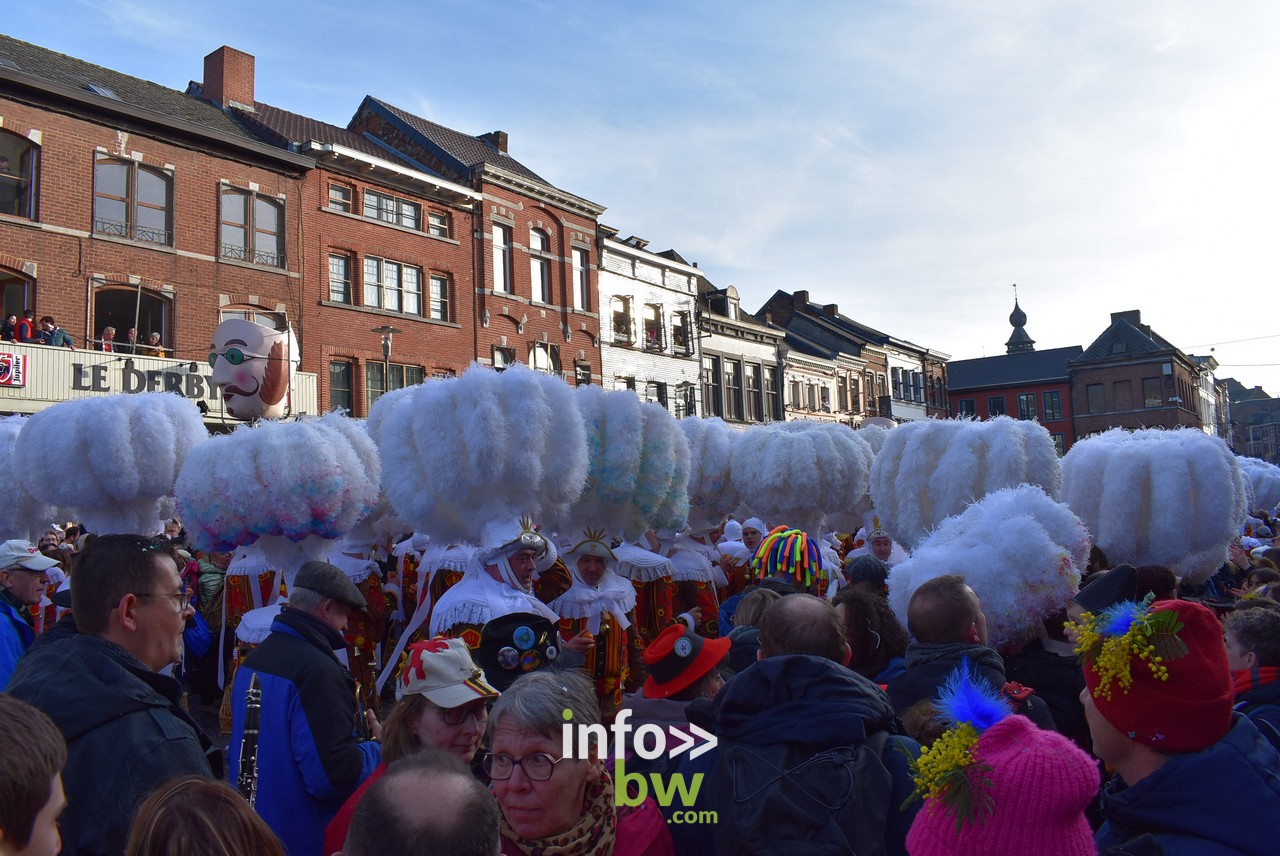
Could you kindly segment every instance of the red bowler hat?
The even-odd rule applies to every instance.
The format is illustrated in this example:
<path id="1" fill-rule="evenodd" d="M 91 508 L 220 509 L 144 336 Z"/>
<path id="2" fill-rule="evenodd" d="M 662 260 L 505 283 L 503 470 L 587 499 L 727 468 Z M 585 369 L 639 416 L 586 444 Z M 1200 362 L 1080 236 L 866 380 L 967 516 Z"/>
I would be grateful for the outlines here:
<path id="1" fill-rule="evenodd" d="M 648 676 L 643 688 L 644 697 L 658 699 L 667 698 L 689 687 L 708 673 L 727 656 L 732 643 L 728 638 L 704 639 L 681 624 L 668 627 L 644 650 L 643 657 L 648 670 Z"/>

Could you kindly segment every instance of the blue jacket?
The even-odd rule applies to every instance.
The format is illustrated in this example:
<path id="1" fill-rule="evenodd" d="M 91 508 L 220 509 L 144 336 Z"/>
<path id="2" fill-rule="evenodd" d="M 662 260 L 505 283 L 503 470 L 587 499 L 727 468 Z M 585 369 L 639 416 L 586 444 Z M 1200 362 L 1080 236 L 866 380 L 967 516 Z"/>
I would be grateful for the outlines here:
<path id="1" fill-rule="evenodd" d="M 1246 715 L 1273 746 L 1280 752 L 1280 681 L 1274 681 L 1237 694 L 1235 709 Z"/>
<path id="2" fill-rule="evenodd" d="M 1129 788 L 1116 776 L 1103 790 L 1100 807 L 1105 822 L 1094 837 L 1101 854 L 1147 833 L 1156 840 L 1168 856 L 1269 856 L 1276 853 L 1280 840 L 1280 756 L 1246 717 L 1237 714 L 1226 736 L 1201 752 L 1175 756 L 1161 768 Z"/>
<path id="3" fill-rule="evenodd" d="M 237 785 L 240 752 L 244 734 L 245 696 L 252 674 L 259 673 L 262 693 L 257 758 L 256 809 L 285 845 L 291 856 L 322 856 L 324 830 L 347 798 L 377 766 L 380 760 L 380 744 L 357 740 L 358 709 L 353 678 L 333 654 L 335 644 L 341 644 L 341 636 L 310 615 L 286 608 L 273 624 L 270 636 L 249 654 L 236 673 L 232 692 L 233 720 L 228 769 L 231 785 Z"/>
<path id="4" fill-rule="evenodd" d="M 0 592 L 0 690 L 6 686 L 21 656 L 31 644 L 34 638 L 34 632 L 21 615 L 18 609 L 5 593 Z"/>
<path id="5" fill-rule="evenodd" d="M 784 655 L 760 660 L 733 677 L 720 691 L 711 706 L 709 722 L 700 721 L 698 703 L 689 706 L 690 720 L 712 728 L 719 741 L 765 746 L 777 743 L 798 744 L 815 754 L 834 747 L 855 746 L 866 741 L 872 733 L 883 731 L 891 734 L 880 756 L 892 778 L 891 792 L 864 795 L 888 801 L 889 825 L 886 844 L 888 854 L 905 854 L 905 838 L 920 804 L 916 802 L 899 811 L 913 790 L 908 758 L 919 754 L 917 741 L 900 734 L 900 727 L 888 698 L 876 685 L 860 675 L 825 658 L 805 655 Z M 698 808 L 709 808 L 715 792 L 733 788 L 733 783 L 711 780 L 720 751 L 718 747 L 691 761 L 686 754 L 678 767 L 688 781 L 696 771 L 707 774 Z M 670 826 L 678 852 L 717 853 L 714 824 Z"/>
<path id="6" fill-rule="evenodd" d="M 150 670 L 121 647 L 94 636 L 79 634 L 55 642 L 34 645 L 23 657 L 5 691 L 34 705 L 50 717 L 67 741 L 68 759 L 62 774 L 68 805 L 60 820 L 63 854 L 120 854 L 124 850 L 133 813 L 148 793 L 165 780 L 184 775 L 212 776 L 210 761 L 217 752 L 180 705 L 181 687 L 175 679 Z"/>

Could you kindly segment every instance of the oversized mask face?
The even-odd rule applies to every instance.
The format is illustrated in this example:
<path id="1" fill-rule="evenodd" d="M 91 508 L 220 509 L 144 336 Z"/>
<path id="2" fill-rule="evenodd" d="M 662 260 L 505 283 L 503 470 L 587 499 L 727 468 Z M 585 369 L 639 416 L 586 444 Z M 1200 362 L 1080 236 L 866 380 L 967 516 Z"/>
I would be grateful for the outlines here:
<path id="1" fill-rule="evenodd" d="M 221 390 L 227 412 L 235 419 L 278 418 L 284 415 L 291 382 L 300 358 L 297 342 L 291 331 L 283 332 L 252 322 L 240 319 L 228 319 L 215 329 L 210 356 L 213 383 Z"/>

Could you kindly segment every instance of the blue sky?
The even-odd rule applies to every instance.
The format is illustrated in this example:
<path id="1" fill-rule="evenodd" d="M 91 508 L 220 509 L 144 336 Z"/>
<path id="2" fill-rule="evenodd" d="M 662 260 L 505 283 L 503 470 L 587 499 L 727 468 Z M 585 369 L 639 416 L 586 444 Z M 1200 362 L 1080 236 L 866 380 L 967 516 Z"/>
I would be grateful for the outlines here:
<path id="1" fill-rule="evenodd" d="M 943 0 L 836 2 L 558 3 L 516 0 L 270 3 L 47 0 L 8 8 L 4 27 L 10 35 L 179 89 L 202 76 L 202 56 L 224 43 L 256 55 L 258 100 L 343 125 L 367 93 L 469 134 L 505 129 L 512 154 L 552 183 L 608 207 L 601 221 L 697 261 L 716 285 L 734 284 L 753 311 L 776 289 L 802 290 L 871 326 L 962 359 L 1004 352 L 1014 282 L 1038 348 L 1088 344 L 1108 325 L 1110 312 L 1138 308 L 1155 330 L 1188 352 L 1214 352 L 1226 374 L 1280 396 L 1280 297 L 1276 255 L 1280 242 L 1280 111 L 1280 5 L 1270 0 L 1112 0 Z"/>

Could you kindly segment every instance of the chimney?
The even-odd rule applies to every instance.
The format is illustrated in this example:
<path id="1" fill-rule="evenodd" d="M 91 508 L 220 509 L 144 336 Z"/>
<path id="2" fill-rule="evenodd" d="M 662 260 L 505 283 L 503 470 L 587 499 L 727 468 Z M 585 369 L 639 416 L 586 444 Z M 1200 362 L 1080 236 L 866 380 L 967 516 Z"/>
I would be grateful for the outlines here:
<path id="1" fill-rule="evenodd" d="M 838 304 L 826 304 L 822 306 L 822 315 L 827 318 L 834 319 L 838 314 Z"/>
<path id="2" fill-rule="evenodd" d="M 1141 321 L 1140 310 L 1128 310 L 1130 311 L 1116 312 L 1111 313 L 1111 321 L 1113 324 L 1121 320 L 1127 321 L 1134 326 L 1141 329 L 1142 322 Z"/>
<path id="3" fill-rule="evenodd" d="M 495 147 L 498 152 L 505 154 L 508 152 L 508 134 L 504 131 L 493 131 L 481 136 L 481 138 Z"/>
<path id="4" fill-rule="evenodd" d="M 793 302 L 799 304 L 809 304 L 809 294 L 807 290 L 797 290 L 793 296 Z"/>
<path id="5" fill-rule="evenodd" d="M 252 110 L 254 105 L 255 60 L 253 56 L 224 45 L 204 58 L 204 78 L 202 85 L 205 98 L 213 102 L 224 109 L 235 106 Z"/>

